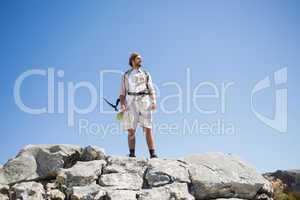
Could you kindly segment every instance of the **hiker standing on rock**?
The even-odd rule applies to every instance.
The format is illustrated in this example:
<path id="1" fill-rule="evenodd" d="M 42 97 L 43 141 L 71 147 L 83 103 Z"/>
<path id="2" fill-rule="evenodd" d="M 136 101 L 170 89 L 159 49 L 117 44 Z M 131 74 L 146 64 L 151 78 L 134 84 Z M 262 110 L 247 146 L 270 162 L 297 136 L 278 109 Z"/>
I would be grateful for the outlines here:
<path id="1" fill-rule="evenodd" d="M 152 111 L 156 109 L 156 99 L 155 92 L 150 74 L 145 69 L 141 67 L 142 60 L 140 55 L 137 53 L 132 53 L 129 59 L 129 65 L 132 67 L 122 75 L 120 94 L 121 112 L 123 112 L 123 128 L 128 131 L 128 135 L 129 157 L 135 157 L 135 134 L 138 123 L 142 127 L 145 134 L 150 155 L 150 158 L 156 158 L 154 139 L 152 131 Z"/>

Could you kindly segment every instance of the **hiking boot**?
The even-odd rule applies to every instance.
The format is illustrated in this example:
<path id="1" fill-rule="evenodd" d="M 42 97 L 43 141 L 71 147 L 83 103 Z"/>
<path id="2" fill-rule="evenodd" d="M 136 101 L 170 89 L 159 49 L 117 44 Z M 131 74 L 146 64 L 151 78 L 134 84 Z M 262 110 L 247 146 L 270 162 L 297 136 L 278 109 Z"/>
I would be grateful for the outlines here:
<path id="1" fill-rule="evenodd" d="M 152 158 L 157 158 L 159 157 L 155 154 L 154 154 L 150 156 L 150 160 Z"/>
<path id="2" fill-rule="evenodd" d="M 132 157 L 135 158 L 136 156 L 135 155 L 127 154 L 128 157 Z"/>

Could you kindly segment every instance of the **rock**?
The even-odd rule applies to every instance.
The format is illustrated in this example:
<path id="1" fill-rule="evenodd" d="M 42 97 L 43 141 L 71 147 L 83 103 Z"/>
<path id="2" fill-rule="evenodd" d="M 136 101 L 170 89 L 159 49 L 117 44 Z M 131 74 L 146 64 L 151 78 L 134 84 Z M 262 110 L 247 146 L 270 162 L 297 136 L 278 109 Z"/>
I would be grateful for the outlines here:
<path id="1" fill-rule="evenodd" d="M 34 156 L 28 155 L 23 155 L 18 157 L 17 157 L 8 161 L 0 172 L 0 184 L 10 184 L 25 180 L 32 180 L 40 176 L 38 175 L 37 170 L 37 165 Z"/>
<path id="2" fill-rule="evenodd" d="M 254 199 L 259 191 L 260 194 L 264 193 L 268 196 L 270 196 L 272 192 L 271 184 L 260 174 L 256 170 L 245 163 L 235 156 L 221 153 L 209 153 L 201 155 L 192 155 L 184 157 L 183 160 L 190 164 L 189 170 L 191 181 L 191 193 L 198 199 L 227 198 Z"/>
<path id="3" fill-rule="evenodd" d="M 185 183 L 180 183 L 174 182 L 174 183 L 166 185 L 161 187 L 157 187 L 150 189 L 143 189 L 137 196 L 139 197 L 136 199 L 141 200 L 194 200 L 195 198 L 189 193 L 187 184 Z"/>
<path id="4" fill-rule="evenodd" d="M 280 197 L 277 196 L 289 196 L 290 198 L 294 197 L 296 199 L 300 199 L 300 170 L 278 170 L 274 172 L 269 172 L 262 175 L 271 182 L 275 191 L 275 199 Z"/>
<path id="5" fill-rule="evenodd" d="M 9 192 L 9 186 L 7 185 L 0 184 L 0 193 L 3 194 L 8 194 Z"/>
<path id="6" fill-rule="evenodd" d="M 66 167 L 72 166 L 77 159 L 79 159 L 81 148 L 77 146 L 71 145 L 28 145 L 20 151 L 16 157 L 8 161 L 3 167 L 0 171 L 0 184 L 11 184 L 23 181 L 35 180 L 41 178 L 46 178 L 51 176 L 55 176 L 58 169 Z"/>
<path id="7" fill-rule="evenodd" d="M 2 194 L 0 192 L 0 200 L 9 200 L 9 199 L 8 195 Z"/>
<path id="8" fill-rule="evenodd" d="M 53 189 L 48 191 L 47 192 L 47 199 L 50 200 L 64 200 L 65 198 L 65 194 L 59 190 L 57 189 Z"/>
<path id="9" fill-rule="evenodd" d="M 188 167 L 187 164 L 181 161 L 176 160 L 164 159 L 150 159 L 148 163 L 148 167 L 145 176 L 148 186 L 153 187 L 161 186 L 167 184 L 169 184 L 175 181 L 181 182 L 190 183 L 189 175 L 187 167 Z"/>
<path id="10" fill-rule="evenodd" d="M 50 182 L 46 183 L 46 190 L 49 191 L 55 189 L 57 189 L 57 183 L 55 182 Z"/>
<path id="11" fill-rule="evenodd" d="M 8 195 L 9 197 L 9 186 L 8 185 L 4 185 L 0 184 L 0 200 L 7 200 L 9 199 Z"/>
<path id="12" fill-rule="evenodd" d="M 105 174 L 101 176 L 99 180 L 99 184 L 102 186 L 110 187 L 116 189 L 138 190 L 142 188 L 143 182 L 143 178 L 141 177 L 136 173 L 114 173 L 110 174 Z"/>
<path id="13" fill-rule="evenodd" d="M 300 170 L 277 170 L 277 171 L 269 173 L 265 173 L 264 176 L 268 176 L 273 177 L 279 179 L 290 188 L 293 189 L 293 188 L 295 189 L 300 188 Z M 300 193 L 300 190 L 299 191 Z"/>
<path id="14" fill-rule="evenodd" d="M 136 191 L 128 190 L 107 190 L 107 198 L 110 200 L 135 200 L 136 198 L 137 193 Z"/>
<path id="15" fill-rule="evenodd" d="M 60 169 L 56 178 L 56 183 L 66 185 L 67 187 L 78 186 L 83 186 L 91 183 L 97 180 L 100 175 L 101 175 L 103 166 L 107 163 L 103 160 L 96 160 L 87 162 L 78 161 L 73 167 L 66 169 Z"/>
<path id="16" fill-rule="evenodd" d="M 142 177 L 144 174 L 144 172 L 147 167 L 147 161 L 143 159 L 134 158 L 122 156 L 109 156 L 107 159 L 107 165 L 103 170 L 104 174 L 113 173 L 136 173 L 140 175 Z"/>
<path id="17" fill-rule="evenodd" d="M 71 200 L 103 200 L 106 195 L 106 191 L 97 184 L 95 183 L 90 184 L 85 186 L 76 186 L 72 188 L 71 196 Z"/>
<path id="18" fill-rule="evenodd" d="M 126 157 L 117 156 L 115 157 L 109 157 L 107 160 L 108 164 L 107 165 L 103 170 L 104 174 L 99 178 L 99 184 L 102 186 L 111 187 L 117 189 L 137 190 L 142 188 L 143 184 L 143 178 L 145 170 L 147 167 L 147 163 L 145 160 Z"/>
<path id="19" fill-rule="evenodd" d="M 16 184 L 13 186 L 12 187 L 12 199 L 15 200 L 41 200 L 45 199 L 45 192 L 42 184 L 40 183 L 35 182 L 31 181 L 32 182 L 24 182 Z"/>
<path id="20" fill-rule="evenodd" d="M 84 161 L 101 160 L 105 160 L 106 156 L 105 158 L 105 153 L 104 149 L 94 146 L 88 145 L 90 146 L 85 147 L 82 152 L 81 159 L 79 160 Z"/>
<path id="21" fill-rule="evenodd" d="M 65 198 L 65 194 L 61 191 L 58 189 L 58 186 L 56 182 L 54 182 L 50 181 L 52 182 L 45 183 L 46 195 L 46 199 L 49 200 L 64 200 Z"/>

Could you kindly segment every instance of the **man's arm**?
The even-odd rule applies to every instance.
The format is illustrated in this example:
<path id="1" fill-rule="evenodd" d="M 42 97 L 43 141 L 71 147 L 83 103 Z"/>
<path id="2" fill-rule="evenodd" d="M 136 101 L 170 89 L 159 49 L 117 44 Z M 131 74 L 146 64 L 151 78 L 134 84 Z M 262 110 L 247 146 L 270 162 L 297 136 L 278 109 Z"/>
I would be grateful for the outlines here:
<path id="1" fill-rule="evenodd" d="M 121 110 L 125 110 L 126 104 L 126 98 L 125 100 L 126 93 L 125 86 L 125 82 L 124 78 L 125 80 L 125 75 L 123 74 L 121 78 L 121 84 L 119 98 L 120 98 Z"/>
<path id="2" fill-rule="evenodd" d="M 154 86 L 152 80 L 150 73 L 148 73 L 148 86 L 150 94 L 150 97 L 152 101 L 152 104 L 156 105 L 156 94 Z"/>

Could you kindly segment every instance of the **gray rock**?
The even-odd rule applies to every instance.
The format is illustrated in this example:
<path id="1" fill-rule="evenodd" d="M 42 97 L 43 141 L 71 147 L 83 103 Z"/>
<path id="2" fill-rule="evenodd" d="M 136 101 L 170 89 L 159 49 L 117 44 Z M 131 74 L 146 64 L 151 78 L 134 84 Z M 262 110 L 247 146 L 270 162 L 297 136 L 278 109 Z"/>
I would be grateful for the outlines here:
<path id="1" fill-rule="evenodd" d="M 47 198 L 45 199 L 50 200 L 64 200 L 65 198 L 65 194 L 59 190 L 57 189 L 52 189 L 46 192 L 47 196 Z"/>
<path id="2" fill-rule="evenodd" d="M 8 185 L 4 185 L 0 184 L 0 200 L 7 200 L 9 199 L 8 195 L 9 197 L 9 186 Z"/>
<path id="3" fill-rule="evenodd" d="M 146 160 L 126 157 L 122 156 L 110 156 L 107 160 L 107 164 L 103 170 L 104 174 L 101 175 L 99 179 L 99 184 L 102 186 L 118 189 L 137 190 L 142 188 L 143 184 L 143 178 L 146 167 L 147 169 L 147 164 Z"/>
<path id="4" fill-rule="evenodd" d="M 13 186 L 12 187 L 12 199 L 15 200 L 43 200 L 45 196 L 45 192 L 42 184 L 40 183 L 35 182 L 31 181 L 32 182 L 24 182 L 16 184 Z"/>
<path id="5" fill-rule="evenodd" d="M 192 155 L 184 157 L 183 159 L 190 164 L 189 169 L 191 181 L 191 193 L 198 199 L 226 198 L 254 199 L 258 192 L 267 194 L 271 196 L 272 190 L 271 184 L 260 174 L 253 168 L 239 159 L 238 157 L 221 153 L 207 153 L 200 155 Z"/>
<path id="6" fill-rule="evenodd" d="M 9 190 L 9 185 L 6 185 L 0 184 L 0 193 L 3 194 L 8 194 Z"/>
<path id="7" fill-rule="evenodd" d="M 71 196 L 71 200 L 103 200 L 106 195 L 106 191 L 97 184 L 95 183 L 90 184 L 85 186 L 76 186 L 72 188 Z"/>
<path id="8" fill-rule="evenodd" d="M 45 187 L 47 191 L 54 190 L 52 189 L 57 189 L 57 183 L 52 181 L 45 184 L 47 185 Z"/>
<path id="9" fill-rule="evenodd" d="M 96 146 L 92 146 L 90 145 L 86 147 L 85 147 L 82 152 L 80 161 L 84 161 L 101 160 L 105 160 L 106 156 L 105 158 L 105 150 Z"/>
<path id="10" fill-rule="evenodd" d="M 0 171 L 0 184 L 11 184 L 27 180 L 27 181 L 41 178 L 45 178 L 51 176 L 55 176 L 58 169 L 65 167 L 71 166 L 79 157 L 81 149 L 80 147 L 72 145 L 28 145 L 21 150 L 15 158 L 9 160 L 3 167 Z"/>
<path id="11" fill-rule="evenodd" d="M 2 194 L 0 192 L 0 200 L 9 200 L 9 199 L 8 195 Z"/>
<path id="12" fill-rule="evenodd" d="M 52 182 L 52 179 L 51 182 L 49 182 L 45 184 L 46 194 L 46 199 L 49 200 L 64 200 L 65 198 L 65 194 L 61 191 L 58 189 L 58 186 L 56 182 Z"/>
<path id="13" fill-rule="evenodd" d="M 276 179 L 278 179 L 282 181 L 285 192 L 286 191 L 292 192 L 293 194 L 296 198 L 300 198 L 300 170 L 294 169 L 290 169 L 292 170 L 276 170 L 275 172 L 271 172 L 263 174 L 263 176 L 272 182 L 276 182 Z"/>
<path id="14" fill-rule="evenodd" d="M 180 183 L 174 182 L 174 183 L 166 185 L 161 187 L 157 187 L 150 189 L 143 189 L 140 193 L 139 191 L 137 200 L 195 200 L 195 198 L 189 193 L 187 184 L 185 183 Z"/>
<path id="15" fill-rule="evenodd" d="M 138 190 L 142 188 L 143 182 L 143 178 L 141 177 L 136 173 L 113 173 L 109 174 L 105 174 L 100 176 L 99 180 L 99 184 L 102 186 L 104 186 L 116 189 Z"/>
<path id="16" fill-rule="evenodd" d="M 103 166 L 107 163 L 103 160 L 93 160 L 95 161 L 90 161 L 86 162 L 78 161 L 73 167 L 66 169 L 60 169 L 56 178 L 56 182 L 59 184 L 66 185 L 67 187 L 78 186 L 83 186 L 89 184 L 90 184 L 98 179 L 102 172 L 102 170 Z"/>
<path id="17" fill-rule="evenodd" d="M 24 180 L 31 180 L 36 178 L 40 176 L 38 175 L 37 170 L 37 165 L 34 156 L 30 155 L 26 155 L 22 154 L 24 155 L 15 158 L 8 161 L 1 170 L 0 173 L 0 184 L 9 184 L 17 182 Z"/>
<path id="18" fill-rule="evenodd" d="M 148 163 L 148 167 L 145 176 L 147 183 L 150 187 L 154 187 L 161 186 L 167 184 L 169 184 L 175 181 L 180 182 L 190 183 L 188 168 L 187 164 L 181 161 L 168 159 L 150 159 Z"/>
<path id="19" fill-rule="evenodd" d="M 107 190 L 107 198 L 110 200 L 135 200 L 136 198 L 137 191 L 136 193 L 136 191 L 128 190 Z"/>
<path id="20" fill-rule="evenodd" d="M 147 168 L 147 161 L 143 159 L 127 157 L 123 156 L 109 156 L 107 159 L 107 165 L 103 170 L 104 174 L 113 173 L 136 173 L 140 175 L 142 177 L 146 168 Z"/>

